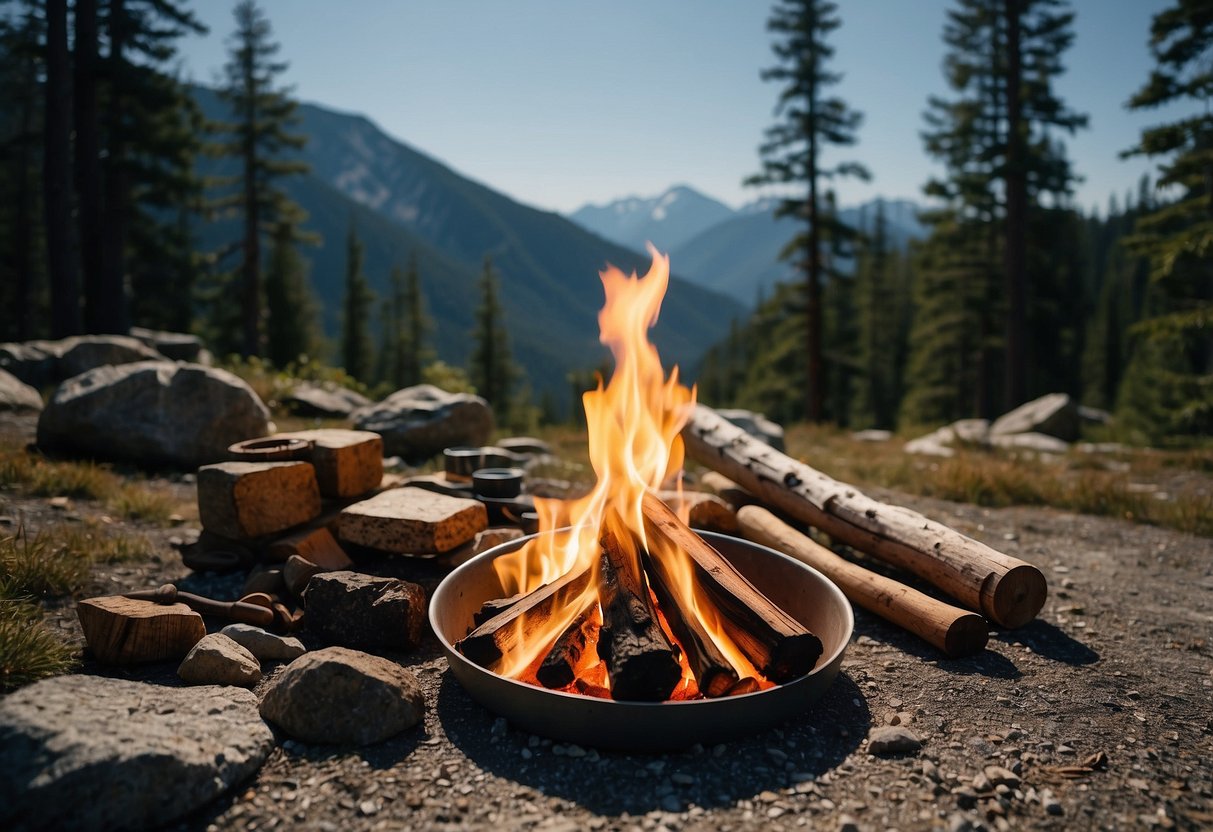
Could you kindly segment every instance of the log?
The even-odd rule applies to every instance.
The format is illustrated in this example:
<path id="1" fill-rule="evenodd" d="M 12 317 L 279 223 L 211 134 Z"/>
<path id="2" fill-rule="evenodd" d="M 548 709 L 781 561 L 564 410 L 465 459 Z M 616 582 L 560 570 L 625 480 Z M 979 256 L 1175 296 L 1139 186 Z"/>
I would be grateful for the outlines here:
<path id="1" fill-rule="evenodd" d="M 687 655 L 688 663 L 700 691 L 706 697 L 716 697 L 726 694 L 739 680 L 739 675 L 711 637 L 697 614 L 684 606 L 683 596 L 673 588 L 674 580 L 668 563 L 646 551 L 643 556 L 646 571 L 669 627 Z"/>
<path id="2" fill-rule="evenodd" d="M 185 656 L 196 643 L 206 635 L 206 628 L 201 615 L 180 603 L 165 605 L 118 596 L 105 596 L 80 601 L 77 606 L 77 614 L 88 645 L 97 661 L 103 664 L 123 665 L 179 659 Z"/>
<path id="3" fill-rule="evenodd" d="M 823 649 L 821 641 L 802 624 L 770 601 L 716 550 L 679 520 L 673 511 L 652 494 L 646 494 L 641 504 L 648 539 L 660 538 L 674 549 L 685 553 L 695 564 L 696 577 L 707 598 L 715 605 L 725 631 L 741 651 L 768 680 L 781 683 L 800 677 L 812 670 Z"/>
<path id="4" fill-rule="evenodd" d="M 525 595 L 473 629 L 467 636 L 455 645 L 462 654 L 478 665 L 490 669 L 519 643 L 521 635 L 525 637 L 548 621 L 553 611 L 573 602 L 587 587 L 592 573 L 587 567 L 579 572 L 572 572 Z M 522 627 L 514 626 L 522 619 Z"/>
<path id="5" fill-rule="evenodd" d="M 852 486 L 837 481 L 755 439 L 703 405 L 698 405 L 681 434 L 690 457 L 730 478 L 767 505 L 817 528 L 839 541 L 917 575 L 1003 627 L 1014 628 L 1029 623 L 1041 610 L 1048 592 L 1044 575 L 1035 566 L 1000 552 L 909 509 L 877 502 Z"/>
<path id="6" fill-rule="evenodd" d="M 607 667 L 612 697 L 617 700 L 650 701 L 666 701 L 683 677 L 677 651 L 661 627 L 644 581 L 638 558 L 625 551 L 613 533 L 607 529 L 600 537 L 603 552 L 599 562 L 599 591 L 603 622 L 598 641 L 598 653 Z"/>
<path id="7" fill-rule="evenodd" d="M 588 646 L 594 644 L 597 640 L 599 625 L 594 619 L 591 606 L 579 615 L 556 641 L 536 672 L 536 678 L 545 688 L 558 689 L 566 687 L 574 681 L 577 669 Z"/>
<path id="8" fill-rule="evenodd" d="M 746 506 L 737 513 L 742 533 L 746 538 L 794 557 L 818 570 L 839 586 L 848 599 L 869 611 L 915 634 L 952 658 L 974 655 L 984 649 L 988 639 L 988 625 L 980 615 L 945 603 L 894 580 L 866 569 L 841 557 L 785 523 L 760 506 Z"/>

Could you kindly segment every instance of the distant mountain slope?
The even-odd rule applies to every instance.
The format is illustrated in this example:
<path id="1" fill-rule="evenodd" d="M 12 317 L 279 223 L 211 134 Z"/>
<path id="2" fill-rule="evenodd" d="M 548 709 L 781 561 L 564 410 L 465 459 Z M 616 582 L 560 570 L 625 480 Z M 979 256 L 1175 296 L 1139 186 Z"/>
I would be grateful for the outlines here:
<path id="1" fill-rule="evenodd" d="M 779 259 L 779 254 L 799 230 L 797 221 L 787 217 L 776 220 L 773 215 L 773 203 L 766 200 L 743 207 L 727 219 L 707 229 L 670 252 L 672 267 L 701 286 L 729 295 L 741 303 L 752 306 L 760 293 L 768 294 L 775 283 L 793 278 L 791 267 Z M 921 207 L 909 200 L 885 200 L 884 207 L 891 240 L 894 246 L 904 247 L 910 239 L 926 235 L 916 217 Z M 842 220 L 854 226 L 870 227 L 874 221 L 876 200 L 839 212 Z"/>
<path id="2" fill-rule="evenodd" d="M 673 250 L 702 231 L 730 217 L 734 213 L 728 206 L 685 185 L 678 185 L 653 198 L 627 197 L 602 205 L 588 204 L 569 215 L 570 219 L 593 233 L 637 251 L 644 251 L 646 241 L 651 241 L 662 251 Z"/>
<path id="3" fill-rule="evenodd" d="M 607 262 L 643 273 L 648 267 L 647 257 L 597 237 L 559 215 L 530 208 L 469 179 L 387 135 L 362 116 L 342 114 L 313 105 L 301 105 L 299 130 L 310 138 L 301 156 L 313 167 L 310 175 L 296 178 L 286 187 L 311 215 L 306 226 L 324 236 L 323 246 L 303 252 L 312 262 L 312 280 L 324 308 L 325 330 L 331 335 L 338 332 L 347 229 L 353 220 L 366 249 L 365 271 L 374 289 L 384 292 L 392 264 L 405 265 L 411 252 L 418 252 L 426 301 L 438 328 L 434 341 L 441 358 L 462 365 L 469 354 L 473 312 L 478 302 L 476 284 L 485 254 L 490 255 L 501 280 L 501 295 L 515 358 L 525 367 L 532 387 L 565 393 L 569 371 L 599 365 L 606 354 L 597 337 L 597 312 L 603 300 L 597 273 Z M 666 363 L 690 367 L 742 309 L 729 299 L 675 277 L 653 336 Z M 212 91 L 198 88 L 195 94 L 208 117 L 225 118 L 223 106 Z M 234 239 L 235 228 L 216 227 L 206 233 L 212 239 Z"/>

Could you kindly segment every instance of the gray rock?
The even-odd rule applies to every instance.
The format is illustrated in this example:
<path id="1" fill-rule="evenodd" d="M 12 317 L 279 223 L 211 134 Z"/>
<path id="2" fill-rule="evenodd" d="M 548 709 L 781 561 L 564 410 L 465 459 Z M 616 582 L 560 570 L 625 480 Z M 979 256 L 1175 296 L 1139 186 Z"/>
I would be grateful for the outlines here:
<path id="1" fill-rule="evenodd" d="M 950 425 L 940 428 L 933 432 L 909 441 L 903 447 L 904 453 L 943 457 L 952 457 L 955 453 L 951 446 L 956 437 Z"/>
<path id="2" fill-rule="evenodd" d="M 306 382 L 298 383 L 283 399 L 283 402 L 292 413 L 299 416 L 329 418 L 345 418 L 350 416 L 354 411 L 372 404 L 371 400 L 353 390 L 336 385 L 319 385 Z"/>
<path id="3" fill-rule="evenodd" d="M 38 426 L 38 444 L 44 448 L 144 465 L 163 465 L 192 468 L 226 458 L 229 444 L 269 433 L 269 411 L 247 384 L 228 371 L 196 365 L 146 361 L 118 366 L 100 367 L 62 383 L 42 412 Z"/>
<path id="4" fill-rule="evenodd" d="M 291 663 L 274 681 L 266 692 L 261 704 L 261 714 L 292 737 L 303 742 L 348 745 L 365 745 L 382 741 L 420 722 L 424 714 L 425 704 L 420 684 L 411 672 L 390 660 L 339 647 L 332 647 L 309 653 Z"/>
<path id="5" fill-rule="evenodd" d="M 782 426 L 768 419 L 762 414 L 742 409 L 721 409 L 716 411 L 720 416 L 743 430 L 748 434 L 765 442 L 777 450 L 784 451 L 784 430 Z"/>
<path id="6" fill-rule="evenodd" d="M 249 624 L 235 623 L 225 627 L 219 632 L 245 649 L 261 662 L 274 661 L 290 661 L 304 654 L 307 650 L 298 638 L 281 636 L 268 632 L 261 628 Z"/>
<path id="7" fill-rule="evenodd" d="M 486 401 L 480 397 L 464 393 L 449 393 L 431 385 L 418 385 L 397 391 L 381 402 L 356 410 L 351 417 L 356 428 L 375 432 L 383 435 L 385 456 L 398 456 L 410 461 L 427 459 L 452 446 L 481 446 L 488 440 L 493 428 L 493 414 Z"/>
<path id="8" fill-rule="evenodd" d="M 893 435 L 891 431 L 882 429 L 867 429 L 853 432 L 850 437 L 857 441 L 878 443 L 889 441 Z"/>
<path id="9" fill-rule="evenodd" d="M 1053 436 L 1040 433 L 1030 432 L 1005 435 L 991 435 L 991 444 L 995 447 L 1010 450 L 1023 450 L 1035 453 L 1054 454 L 1065 454 L 1069 448 L 1068 443 Z"/>
<path id="10" fill-rule="evenodd" d="M 990 428 L 991 437 L 1034 432 L 1045 434 L 1070 442 L 1078 440 L 1080 425 L 1080 418 L 1077 405 L 1068 394 L 1052 393 L 1023 404 L 998 418 Z"/>
<path id="11" fill-rule="evenodd" d="M 1000 766 L 986 766 L 983 771 L 985 778 L 994 786 L 1004 785 L 1012 789 L 1019 787 L 1021 781 L 1020 777 L 1010 770 Z"/>
<path id="12" fill-rule="evenodd" d="M 331 643 L 348 647 L 409 650 L 418 646 L 426 624 L 426 595 L 419 585 L 394 578 L 380 577 L 349 571 L 336 571 L 314 575 L 303 593 L 307 627 Z"/>
<path id="13" fill-rule="evenodd" d="M 1111 423 L 1113 419 L 1112 414 L 1105 410 L 1088 406 L 1079 405 L 1077 409 L 1081 422 L 1093 425 L 1106 425 Z"/>
<path id="14" fill-rule="evenodd" d="M 27 384 L 38 387 L 54 384 L 100 366 L 123 364 L 149 360 L 163 360 L 164 356 L 136 339 L 119 335 L 98 335 L 94 336 L 75 336 L 55 341 L 35 341 L 0 344 L 0 366 Z"/>
<path id="15" fill-rule="evenodd" d="M 188 653 L 178 669 L 178 677 L 189 684 L 202 685 L 228 685 L 251 687 L 257 684 L 261 679 L 260 665 L 257 659 L 251 652 L 228 636 L 220 633 L 213 633 L 203 637 Z"/>
<path id="16" fill-rule="evenodd" d="M 25 411 L 36 412 L 43 409 L 43 401 L 37 389 L 25 383 L 7 371 L 0 369 L 0 411 Z"/>
<path id="17" fill-rule="evenodd" d="M 987 444 L 990 431 L 990 424 L 988 420 L 977 418 L 956 420 L 949 426 L 953 436 L 953 442 L 979 446 Z"/>
<path id="18" fill-rule="evenodd" d="M 274 746 L 273 734 L 258 714 L 257 698 L 249 691 L 232 687 L 175 688 L 94 676 L 73 675 L 44 680 L 0 699 L 0 829 L 13 830 L 68 828 L 86 830 L 156 828 L 196 810 L 257 771 Z"/>
<path id="19" fill-rule="evenodd" d="M 205 351 L 201 339 L 194 334 L 153 330 L 140 327 L 132 327 L 129 332 L 131 336 L 171 360 L 198 363 Z"/>
<path id="20" fill-rule="evenodd" d="M 879 726 L 872 729 L 868 738 L 868 752 L 880 756 L 916 752 L 921 748 L 922 743 L 918 736 L 911 730 L 903 726 Z"/>

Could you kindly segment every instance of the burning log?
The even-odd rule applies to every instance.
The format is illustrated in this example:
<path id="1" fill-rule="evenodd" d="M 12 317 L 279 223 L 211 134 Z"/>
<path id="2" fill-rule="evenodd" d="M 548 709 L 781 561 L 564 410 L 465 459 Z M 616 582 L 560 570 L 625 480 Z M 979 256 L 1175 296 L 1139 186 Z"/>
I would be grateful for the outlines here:
<path id="1" fill-rule="evenodd" d="M 598 652 L 607 667 L 613 698 L 620 700 L 661 701 L 667 699 L 681 680 L 682 672 L 676 648 L 661 628 L 637 558 L 626 552 L 612 531 L 603 531 L 600 541 L 604 551 L 599 563 L 600 598 L 604 621 L 598 638 Z"/>
<path id="2" fill-rule="evenodd" d="M 696 578 L 703 590 L 702 599 L 715 606 L 720 621 L 727 634 L 760 672 L 773 682 L 786 682 L 808 673 L 822 653 L 821 641 L 798 621 L 770 601 L 716 550 L 679 520 L 672 510 L 652 494 L 646 494 L 641 505 L 649 540 L 662 539 L 667 545 L 690 556 L 695 565 Z"/>
<path id="3" fill-rule="evenodd" d="M 599 626 L 591 614 L 593 605 L 577 617 L 556 641 L 536 672 L 536 678 L 545 688 L 558 689 L 566 687 L 575 681 L 577 667 L 581 662 L 588 646 L 592 646 L 597 641 Z"/>
<path id="4" fill-rule="evenodd" d="M 747 538 L 790 555 L 819 570 L 837 584 L 848 598 L 871 612 L 913 633 L 953 658 L 975 654 L 984 649 L 988 639 L 987 624 L 980 615 L 942 602 L 894 580 L 870 571 L 837 555 L 786 524 L 765 509 L 757 506 L 745 506 L 737 514 L 742 532 Z"/>
<path id="5" fill-rule="evenodd" d="M 768 505 L 824 531 L 837 540 L 918 575 L 1005 628 L 1015 628 L 1028 623 L 1040 612 L 1048 592 L 1044 576 L 1035 566 L 995 550 L 909 509 L 881 503 L 775 450 L 736 427 L 705 406 L 698 405 L 682 433 L 689 456 L 727 476 Z"/>
<path id="6" fill-rule="evenodd" d="M 490 668 L 531 633 L 541 628 L 550 618 L 553 612 L 569 603 L 585 590 L 591 577 L 591 570 L 587 568 L 579 572 L 572 572 L 524 596 L 478 626 L 455 646 L 469 659 L 484 668 Z"/>

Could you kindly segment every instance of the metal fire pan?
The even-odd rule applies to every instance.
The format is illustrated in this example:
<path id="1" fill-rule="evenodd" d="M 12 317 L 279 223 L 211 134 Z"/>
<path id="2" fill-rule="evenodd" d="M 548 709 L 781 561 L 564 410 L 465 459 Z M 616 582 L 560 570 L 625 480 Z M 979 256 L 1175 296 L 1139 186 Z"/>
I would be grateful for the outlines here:
<path id="1" fill-rule="evenodd" d="M 448 575 L 434 592 L 429 607 L 430 623 L 442 646 L 453 674 L 473 699 L 525 731 L 580 745 L 627 751 L 656 751 L 682 749 L 697 743 L 710 744 L 752 735 L 799 714 L 824 693 L 836 676 L 853 628 L 853 611 L 841 591 L 820 572 L 774 550 L 738 538 L 704 532 L 699 533 L 768 597 L 815 633 L 823 642 L 823 654 L 812 672 L 789 683 L 748 695 L 679 702 L 622 702 L 551 691 L 497 675 L 467 660 L 452 644 L 464 636 L 483 602 L 505 595 L 492 565 L 494 560 L 520 548 L 530 537 L 502 544 L 465 563 Z"/>

